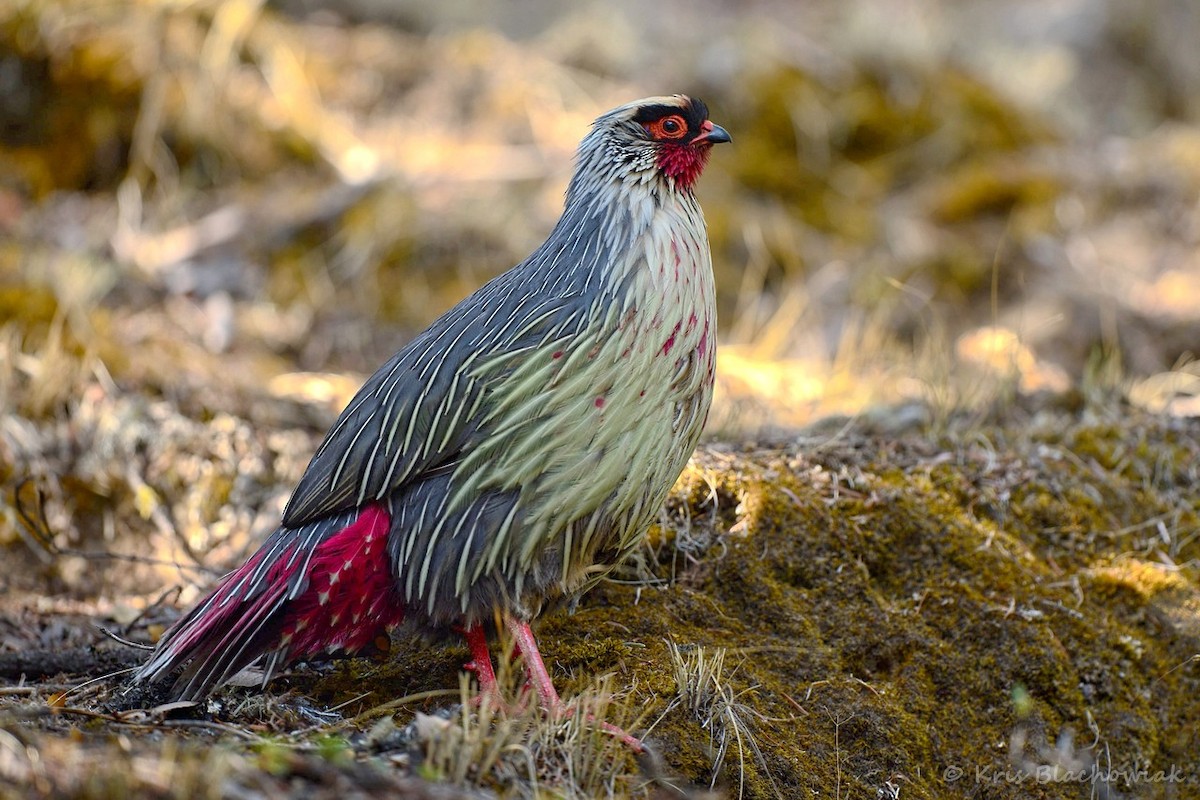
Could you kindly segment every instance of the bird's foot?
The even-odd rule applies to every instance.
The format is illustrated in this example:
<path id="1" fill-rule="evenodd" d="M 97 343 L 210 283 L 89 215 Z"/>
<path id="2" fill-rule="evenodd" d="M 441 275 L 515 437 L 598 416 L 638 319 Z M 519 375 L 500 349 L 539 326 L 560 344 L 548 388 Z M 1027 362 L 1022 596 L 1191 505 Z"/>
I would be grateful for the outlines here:
<path id="1" fill-rule="evenodd" d="M 574 715 L 576 709 L 563 703 L 554 686 L 538 649 L 535 638 L 528 624 L 508 617 L 505 624 L 513 638 L 518 653 L 524 659 L 527 675 L 527 691 L 521 702 L 514 707 L 503 699 L 491 660 L 484 630 L 479 624 L 461 630 L 471 651 L 472 659 L 464 664 L 465 669 L 475 674 L 479 684 L 479 692 L 472 701 L 477 707 L 490 697 L 492 707 L 511 715 L 522 713 L 527 708 L 525 698 L 535 693 L 541 706 L 553 719 L 561 719 Z M 619 739 L 636 754 L 642 755 L 647 749 L 641 740 L 616 726 L 601 720 L 590 713 L 585 718 L 607 733 Z"/>
<path id="2" fill-rule="evenodd" d="M 486 699 L 490 700 L 490 707 L 499 710 L 508 715 L 515 715 L 523 712 L 527 706 L 524 695 L 518 704 L 511 704 L 504 699 L 492 662 L 484 630 L 479 624 L 468 628 L 458 628 L 466 640 L 472 655 L 471 659 L 463 664 L 464 669 L 474 674 L 479 685 L 479 691 L 470 701 L 472 706 L 479 707 Z"/>
<path id="3" fill-rule="evenodd" d="M 506 616 L 506 626 L 513 637 L 516 646 L 524 660 L 528 677 L 528 683 L 537 694 L 543 707 L 554 717 L 562 717 L 572 715 L 576 709 L 567 707 L 561 700 L 548 673 L 529 624 Z M 607 722 L 598 720 L 590 712 L 587 716 L 588 721 L 598 724 L 601 729 L 618 738 L 636 754 L 645 753 L 645 745 L 641 740 L 618 727 Z"/>

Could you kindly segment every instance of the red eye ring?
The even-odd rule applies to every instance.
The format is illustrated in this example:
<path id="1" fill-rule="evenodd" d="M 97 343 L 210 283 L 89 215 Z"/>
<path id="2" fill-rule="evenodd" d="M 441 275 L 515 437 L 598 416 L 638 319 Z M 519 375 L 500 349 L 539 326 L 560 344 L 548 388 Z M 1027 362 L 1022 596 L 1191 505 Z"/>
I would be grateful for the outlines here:
<path id="1" fill-rule="evenodd" d="M 683 138 L 687 135 L 688 129 L 686 121 L 681 115 L 673 114 L 645 125 L 647 131 L 655 140 L 678 140 Z"/>

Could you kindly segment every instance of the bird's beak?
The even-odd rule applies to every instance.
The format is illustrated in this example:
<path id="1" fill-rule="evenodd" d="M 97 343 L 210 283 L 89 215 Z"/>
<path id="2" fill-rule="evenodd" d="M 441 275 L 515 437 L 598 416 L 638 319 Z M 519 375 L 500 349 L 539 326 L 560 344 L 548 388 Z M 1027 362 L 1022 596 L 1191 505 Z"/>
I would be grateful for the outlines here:
<path id="1" fill-rule="evenodd" d="M 706 120 L 701 126 L 701 133 L 690 141 L 689 144 L 694 145 L 703 143 L 707 144 L 728 143 L 732 141 L 728 132 L 720 126 L 716 125 L 710 121 Z"/>

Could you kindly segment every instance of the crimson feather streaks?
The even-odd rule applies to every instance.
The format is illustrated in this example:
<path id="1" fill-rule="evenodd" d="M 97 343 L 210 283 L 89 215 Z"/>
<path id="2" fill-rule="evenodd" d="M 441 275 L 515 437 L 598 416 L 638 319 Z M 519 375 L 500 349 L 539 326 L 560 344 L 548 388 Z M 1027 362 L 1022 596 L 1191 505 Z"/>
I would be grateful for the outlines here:
<path id="1" fill-rule="evenodd" d="M 404 606 L 397 594 L 385 549 L 391 519 L 383 504 L 370 504 L 356 515 L 344 515 L 294 531 L 279 531 L 241 567 L 229 574 L 165 635 L 153 657 L 140 671 L 148 677 L 164 674 L 183 662 L 188 664 L 174 686 L 179 699 L 197 699 L 267 652 L 264 682 L 271 678 L 277 667 L 289 661 L 340 650 L 358 651 L 404 619 Z"/>
<path id="2" fill-rule="evenodd" d="M 366 507 L 353 523 L 318 546 L 308 566 L 308 587 L 287 607 L 279 644 L 288 648 L 291 657 L 308 657 L 329 649 L 342 649 L 353 652 L 364 648 L 388 628 L 397 625 L 403 620 L 404 606 L 397 595 L 386 549 L 391 519 L 382 504 L 373 504 Z"/>

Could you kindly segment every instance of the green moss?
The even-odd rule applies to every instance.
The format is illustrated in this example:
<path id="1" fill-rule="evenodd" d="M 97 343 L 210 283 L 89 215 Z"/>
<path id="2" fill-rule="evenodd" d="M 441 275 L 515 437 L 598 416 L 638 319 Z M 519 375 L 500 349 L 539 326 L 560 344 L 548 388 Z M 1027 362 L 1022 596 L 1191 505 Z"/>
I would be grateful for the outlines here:
<path id="1" fill-rule="evenodd" d="M 1004 771 L 1011 754 L 995 746 L 1020 729 L 1025 748 L 1011 758 L 1045 762 L 1063 732 L 1099 739 L 1126 765 L 1137 758 L 1163 764 L 1178 754 L 1177 724 L 1196 715 L 1184 698 L 1196 676 L 1179 673 L 1171 689 L 1158 685 L 1177 649 L 1147 628 L 1146 603 L 1164 595 L 1196 594 L 1194 576 L 1164 566 L 1106 557 L 1130 542 L 1120 529 L 1173 498 L 1146 492 L 1134 463 L 1101 474 L 1079 453 L 1033 438 L 998 458 L 979 453 L 941 462 L 908 456 L 895 464 L 882 451 L 858 465 L 853 491 L 838 496 L 827 479 L 840 454 L 828 452 L 825 471 L 766 453 L 725 462 L 715 473 L 723 493 L 737 498 L 735 518 L 722 521 L 725 530 L 668 590 L 643 590 L 637 604 L 631 587 L 604 586 L 577 615 L 544 620 L 544 638 L 566 642 L 605 624 L 629 631 L 625 638 L 645 646 L 619 665 L 644 692 L 667 696 L 659 638 L 728 650 L 737 666 L 730 682 L 752 688 L 746 704 L 774 724 L 757 724 L 767 755 L 747 766 L 747 797 L 771 797 L 764 769 L 784 784 L 820 791 L 838 783 L 868 796 L 883 783 L 879 776 L 904 775 L 915 796 L 948 797 L 939 776 L 946 765 Z M 674 770 L 702 783 L 706 776 L 706 728 L 676 709 L 656 729 Z M 672 502 L 686 500 L 689 519 L 712 519 L 713 473 L 708 464 L 685 475 Z M 1104 430 L 1084 425 L 1046 431 L 1058 444 L 1104 440 Z M 1149 420 L 1133 427 L 1133 437 L 1157 443 L 1171 428 Z M 551 646 L 574 662 L 588 651 L 580 644 Z M 1002 797 L 1026 797 L 1027 784 L 998 787 Z M 718 783 L 735 788 L 738 772 L 727 762 Z M 1070 796 L 1066 785 L 1049 784 L 1045 796 Z M 1166 437 L 1190 449 L 1197 433 Z M 613 665 L 600 647 L 602 669 Z"/>

